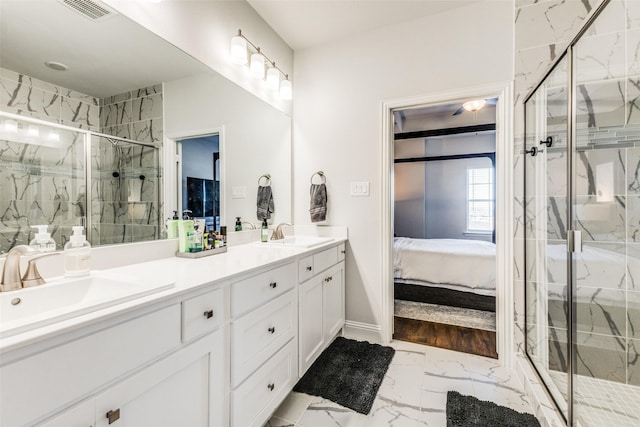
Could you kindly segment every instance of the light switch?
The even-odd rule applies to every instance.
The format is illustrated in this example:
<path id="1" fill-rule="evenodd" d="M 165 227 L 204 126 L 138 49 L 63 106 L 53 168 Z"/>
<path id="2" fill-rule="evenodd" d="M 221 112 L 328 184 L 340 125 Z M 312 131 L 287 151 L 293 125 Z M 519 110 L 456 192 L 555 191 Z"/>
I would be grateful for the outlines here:
<path id="1" fill-rule="evenodd" d="M 368 197 L 369 195 L 369 183 L 370 182 L 367 181 L 363 182 L 351 182 L 350 185 L 350 195 L 352 196 L 363 197 Z"/>
<path id="2" fill-rule="evenodd" d="M 232 186 L 232 199 L 242 199 L 246 198 L 246 187 L 244 186 Z"/>

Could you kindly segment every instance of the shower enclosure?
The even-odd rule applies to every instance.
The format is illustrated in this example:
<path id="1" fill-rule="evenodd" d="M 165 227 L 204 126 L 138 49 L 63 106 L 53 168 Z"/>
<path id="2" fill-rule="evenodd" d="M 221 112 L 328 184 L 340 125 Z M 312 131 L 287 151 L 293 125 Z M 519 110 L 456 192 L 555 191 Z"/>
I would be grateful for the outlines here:
<path id="1" fill-rule="evenodd" d="M 99 245 L 152 240 L 162 237 L 160 200 L 161 193 L 160 152 L 158 144 L 134 141 L 26 117 L 0 112 L 0 254 L 8 252 L 13 246 L 29 243 L 34 237 L 34 225 L 47 224 L 59 250 L 68 241 L 73 225 L 84 225 L 89 242 L 95 246 Z"/>
<path id="2" fill-rule="evenodd" d="M 545 77 L 525 100 L 525 196 L 526 354 L 567 422 L 574 426 L 640 426 L 640 304 L 640 1 L 611 0 L 603 3 Z"/>

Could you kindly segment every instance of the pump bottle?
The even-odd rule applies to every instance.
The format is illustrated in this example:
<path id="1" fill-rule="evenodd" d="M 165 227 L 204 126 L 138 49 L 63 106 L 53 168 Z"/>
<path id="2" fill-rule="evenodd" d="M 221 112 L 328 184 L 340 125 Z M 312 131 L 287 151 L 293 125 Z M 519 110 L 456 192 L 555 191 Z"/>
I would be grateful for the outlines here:
<path id="1" fill-rule="evenodd" d="M 35 238 L 31 241 L 29 245 L 35 249 L 39 250 L 41 252 L 52 252 L 56 250 L 56 244 L 55 240 L 51 238 L 51 234 L 47 232 L 48 225 L 38 225 L 36 226 L 32 226 L 32 228 L 37 228 L 39 233 L 36 233 Z"/>
<path id="2" fill-rule="evenodd" d="M 82 233 L 84 228 L 83 226 L 73 226 L 73 233 L 64 247 L 64 273 L 66 277 L 87 275 L 90 273 L 91 253 L 91 246 Z"/>
<path id="3" fill-rule="evenodd" d="M 264 218 L 262 223 L 261 230 L 261 241 L 263 242 L 267 242 L 268 240 L 268 224 L 266 218 Z"/>

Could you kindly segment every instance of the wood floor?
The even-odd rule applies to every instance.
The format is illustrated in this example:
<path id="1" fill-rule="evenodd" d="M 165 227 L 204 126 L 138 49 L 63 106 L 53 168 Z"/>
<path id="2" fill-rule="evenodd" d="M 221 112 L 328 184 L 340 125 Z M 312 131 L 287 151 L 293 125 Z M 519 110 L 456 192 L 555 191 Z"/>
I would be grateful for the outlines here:
<path id="1" fill-rule="evenodd" d="M 394 316 L 394 339 L 428 345 L 473 354 L 494 358 L 498 358 L 496 347 L 496 335 L 495 331 L 489 331 L 427 321 L 405 318 Z"/>

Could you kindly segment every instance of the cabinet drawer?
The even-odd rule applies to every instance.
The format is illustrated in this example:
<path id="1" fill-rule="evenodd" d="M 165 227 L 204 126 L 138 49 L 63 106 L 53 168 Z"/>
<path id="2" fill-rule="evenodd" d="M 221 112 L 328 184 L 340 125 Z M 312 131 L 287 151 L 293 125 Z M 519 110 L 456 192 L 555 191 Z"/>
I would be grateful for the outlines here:
<path id="1" fill-rule="evenodd" d="M 291 341 L 240 386 L 232 392 L 232 407 L 231 411 L 232 425 L 236 427 L 261 426 L 266 422 L 271 414 L 285 398 L 297 380 L 296 352 L 295 339 Z"/>
<path id="2" fill-rule="evenodd" d="M 224 300 L 223 289 L 218 289 L 211 292 L 188 299 L 182 302 L 182 342 L 188 341 L 209 331 L 213 330 L 222 324 L 224 317 Z"/>
<path id="3" fill-rule="evenodd" d="M 296 267 L 295 263 L 291 263 L 284 266 L 270 270 L 252 277 L 232 283 L 231 288 L 231 316 L 235 318 L 251 309 L 261 305 L 293 288 L 296 281 Z"/>
<path id="4" fill-rule="evenodd" d="M 232 361 L 232 387 L 236 387 L 252 372 L 262 364 L 296 334 L 297 326 L 296 293 L 291 291 L 273 301 L 233 322 L 231 326 Z"/>
<path id="5" fill-rule="evenodd" d="M 338 251 L 338 261 L 344 261 L 346 253 L 346 247 L 344 242 L 337 247 Z"/>
<path id="6" fill-rule="evenodd" d="M 102 385 L 142 365 L 174 348 L 180 344 L 180 305 L 176 304 L 50 349 L 0 368 L 0 399 L 2 406 L 0 413 L 0 425 L 9 426 L 29 424 L 82 396 Z"/>
<path id="7" fill-rule="evenodd" d="M 334 265 L 338 262 L 338 248 L 335 246 L 331 248 L 318 253 L 313 255 L 313 262 L 314 274 L 319 273 Z"/>
<path id="8" fill-rule="evenodd" d="M 312 277 L 314 273 L 313 264 L 313 256 L 309 256 L 298 261 L 298 279 L 300 283 L 304 282 Z"/>

